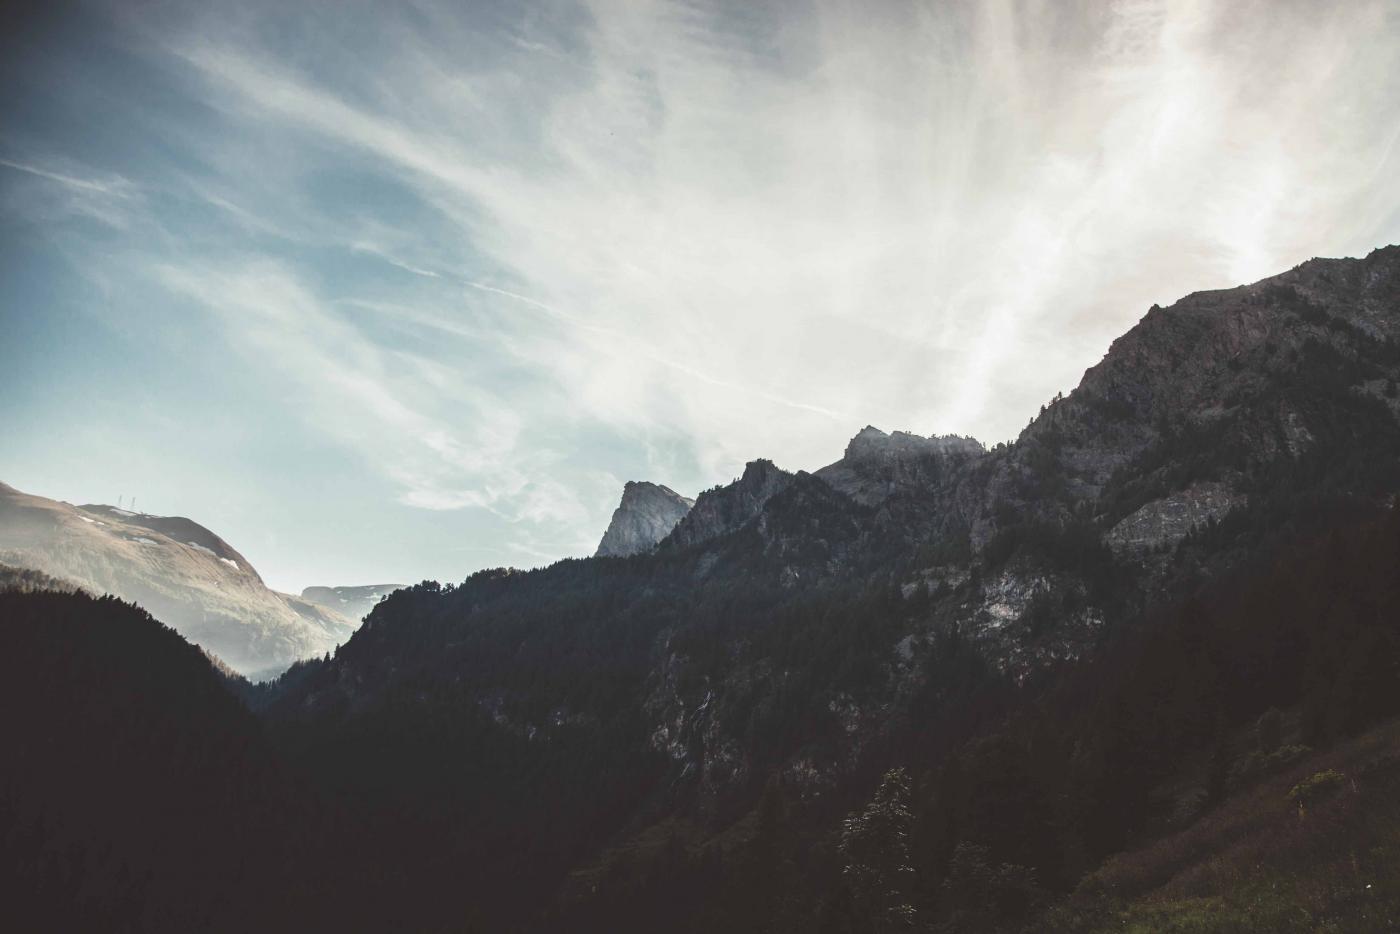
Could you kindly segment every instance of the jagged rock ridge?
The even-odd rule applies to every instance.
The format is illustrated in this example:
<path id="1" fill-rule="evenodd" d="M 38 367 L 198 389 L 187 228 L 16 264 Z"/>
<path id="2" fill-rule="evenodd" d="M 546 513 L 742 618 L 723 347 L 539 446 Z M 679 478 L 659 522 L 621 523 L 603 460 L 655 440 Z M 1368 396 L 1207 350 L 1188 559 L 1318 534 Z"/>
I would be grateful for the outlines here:
<path id="1" fill-rule="evenodd" d="M 740 528 L 757 516 L 767 502 L 791 483 L 794 475 L 775 466 L 771 460 L 759 459 L 747 464 L 741 477 L 730 484 L 702 492 L 689 512 L 665 540 L 666 546 L 683 548 L 715 539 Z"/>
<path id="2" fill-rule="evenodd" d="M 621 500 L 597 549 L 595 556 L 624 557 L 649 551 L 665 538 L 688 513 L 694 505 L 694 500 L 683 496 L 666 486 L 644 481 L 628 481 L 625 486 Z"/>
<path id="3" fill-rule="evenodd" d="M 815 476 L 864 505 L 876 505 L 886 500 L 901 488 L 936 485 L 939 478 L 986 454 L 986 448 L 975 439 L 953 435 L 925 437 L 901 431 L 890 434 L 868 425 L 849 442 L 842 459 L 815 472 Z"/>

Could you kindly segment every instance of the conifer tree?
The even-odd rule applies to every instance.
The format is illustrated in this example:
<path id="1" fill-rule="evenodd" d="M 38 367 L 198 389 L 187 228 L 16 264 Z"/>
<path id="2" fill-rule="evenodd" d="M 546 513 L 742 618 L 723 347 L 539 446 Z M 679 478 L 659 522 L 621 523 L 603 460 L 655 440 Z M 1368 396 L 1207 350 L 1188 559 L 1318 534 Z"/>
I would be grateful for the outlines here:
<path id="1" fill-rule="evenodd" d="M 843 823 L 839 851 L 844 861 L 843 872 L 857 916 L 870 920 L 870 929 L 876 933 L 906 930 L 914 926 L 916 911 L 907 897 L 914 873 L 910 864 L 909 839 L 912 817 L 909 806 L 910 784 L 907 772 L 902 767 L 887 771 L 873 799 L 861 811 L 850 814 Z"/>

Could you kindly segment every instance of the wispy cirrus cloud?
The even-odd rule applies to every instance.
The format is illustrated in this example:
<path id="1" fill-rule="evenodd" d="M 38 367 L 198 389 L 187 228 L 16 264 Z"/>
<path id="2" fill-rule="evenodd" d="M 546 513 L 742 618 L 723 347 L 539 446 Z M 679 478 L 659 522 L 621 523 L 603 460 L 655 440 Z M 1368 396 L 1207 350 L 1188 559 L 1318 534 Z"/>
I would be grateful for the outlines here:
<path id="1" fill-rule="evenodd" d="M 145 281 L 212 317 L 246 367 L 289 388 L 309 426 L 390 487 L 397 502 L 433 514 L 490 517 L 466 535 L 515 543 L 500 554 L 531 561 L 587 547 L 608 520 L 619 477 L 646 476 L 692 491 L 732 477 L 753 456 L 810 469 L 832 459 L 861 424 L 1007 439 L 1054 391 L 1066 389 L 1152 303 L 1264 276 L 1314 254 L 1355 254 L 1400 237 L 1400 22 L 1392 4 L 1199 0 L 1050 4 L 1036 2 L 700 4 L 662 1 L 542 3 L 525 8 L 423 1 L 390 7 L 202 4 L 110 8 L 106 15 L 127 72 L 151 71 L 149 107 L 115 103 L 144 134 L 120 168 L 103 168 L 101 148 L 72 146 L 77 173 L 49 167 L 45 185 L 130 177 L 138 197 L 77 187 L 74 191 L 121 201 L 127 230 L 161 229 L 89 264 L 112 286 Z"/>
<path id="2" fill-rule="evenodd" d="M 1088 6 L 1067 17 L 1029 5 L 951 5 L 871 16 L 822 5 L 790 20 L 759 8 L 744 19 L 676 4 L 595 4 L 569 46 L 549 31 L 511 36 L 522 51 L 474 69 L 423 36 L 378 59 L 375 92 L 354 102 L 282 63 L 275 49 L 193 43 L 178 52 L 246 113 L 360 152 L 403 178 L 453 221 L 488 265 L 542 308 L 566 307 L 600 335 L 630 334 L 637 355 L 636 378 L 559 368 L 600 419 L 654 394 L 716 453 L 714 467 L 771 435 L 734 424 L 733 400 L 678 397 L 731 394 L 828 419 L 856 410 L 891 414 L 920 428 L 971 431 L 997 439 L 1013 432 L 1032 400 L 1071 381 L 1085 354 L 1137 315 L 1145 297 L 1166 298 L 1193 282 L 1216 285 L 1259 276 L 1297 256 L 1324 217 L 1350 218 L 1381 181 L 1370 167 L 1390 160 L 1394 135 L 1358 118 L 1329 140 L 1300 132 L 1311 121 L 1337 122 L 1330 102 L 1345 94 L 1361 110 L 1391 112 L 1381 87 L 1395 87 L 1383 4 L 1360 5 L 1341 16 L 1302 6 L 1266 17 L 1262 7 L 1206 3 Z M 808 464 L 850 427 L 797 421 L 785 447 Z M 507 75 L 514 94 L 493 100 L 474 93 L 459 113 L 464 87 L 501 85 Z M 1028 364 L 1050 371 L 1043 386 L 1022 379 Z M 1047 346 L 1042 332 L 1066 324 L 1064 339 Z M 1021 410 L 994 402 L 1006 390 L 1023 401 Z M 857 370 L 855 381 L 828 378 L 845 366 Z M 1306 34 L 1301 55 L 1278 56 Z M 476 145 L 484 126 L 492 146 Z"/>
<path id="3" fill-rule="evenodd" d="M 119 177 L 110 179 L 84 178 L 35 165 L 0 158 L 0 166 L 18 171 L 60 184 L 71 189 L 124 199 L 130 197 L 133 186 L 126 180 Z"/>
<path id="4" fill-rule="evenodd" d="M 451 369 L 414 354 L 380 347 L 327 307 L 284 264 L 257 258 L 236 264 L 225 259 L 213 264 L 159 265 L 152 270 L 164 287 L 218 316 L 227 339 L 249 361 L 269 369 L 292 385 L 307 422 L 365 455 L 403 486 L 402 500 L 408 504 L 437 510 L 476 506 L 494 510 L 504 500 L 530 490 L 530 481 L 518 466 L 523 457 L 516 449 L 521 429 L 519 415 L 502 400 Z M 471 476 L 473 488 L 459 489 L 461 476 Z M 450 422 L 443 413 L 449 408 L 454 413 Z"/>
<path id="5" fill-rule="evenodd" d="M 140 192 L 134 183 L 118 174 L 95 174 L 65 158 L 25 161 L 0 158 L 0 172 L 9 171 L 37 184 L 24 189 L 11 185 L 4 186 L 8 208 L 31 219 L 51 224 L 75 217 L 95 220 L 111 228 L 128 229 L 133 212 L 139 210 Z"/>

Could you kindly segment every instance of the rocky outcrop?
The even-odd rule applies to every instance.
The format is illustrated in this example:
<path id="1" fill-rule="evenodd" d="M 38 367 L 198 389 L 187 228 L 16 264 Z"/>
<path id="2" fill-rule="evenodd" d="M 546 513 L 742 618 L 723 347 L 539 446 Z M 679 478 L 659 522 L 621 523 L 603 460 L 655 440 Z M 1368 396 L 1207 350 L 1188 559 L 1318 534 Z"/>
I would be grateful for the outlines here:
<path id="1" fill-rule="evenodd" d="M 900 431 L 890 434 L 868 425 L 849 442 L 842 459 L 815 472 L 815 476 L 863 505 L 877 505 L 902 489 L 917 489 L 935 486 L 946 477 L 986 453 L 984 446 L 975 439 L 953 435 L 925 437 Z"/>
<path id="2" fill-rule="evenodd" d="M 325 653 L 352 634 L 355 626 L 342 615 L 302 599 L 268 589 L 249 561 L 218 535 L 188 518 L 152 516 L 103 505 L 77 506 L 27 494 L 0 483 L 0 561 L 61 578 L 95 594 L 109 593 L 139 604 L 157 618 L 243 674 L 284 668 L 295 660 Z"/>
<path id="3" fill-rule="evenodd" d="M 598 547 L 595 556 L 624 557 L 650 551 L 669 534 L 694 506 L 694 500 L 683 496 L 663 485 L 642 481 L 630 481 L 625 484 L 622 498 Z"/>
<path id="4" fill-rule="evenodd" d="M 776 467 L 770 460 L 759 459 L 748 463 L 742 476 L 728 485 L 702 492 L 691 509 L 665 540 L 669 547 L 685 547 L 712 540 L 740 528 L 756 517 L 768 501 L 791 484 L 793 475 Z"/>
<path id="5" fill-rule="evenodd" d="M 1113 526 L 1105 536 L 1105 541 L 1118 553 L 1147 551 L 1166 545 L 1174 545 L 1194 529 L 1203 528 L 1212 521 L 1217 521 L 1237 506 L 1245 504 L 1246 497 L 1236 493 L 1223 483 L 1203 482 L 1163 498 L 1147 503 Z"/>

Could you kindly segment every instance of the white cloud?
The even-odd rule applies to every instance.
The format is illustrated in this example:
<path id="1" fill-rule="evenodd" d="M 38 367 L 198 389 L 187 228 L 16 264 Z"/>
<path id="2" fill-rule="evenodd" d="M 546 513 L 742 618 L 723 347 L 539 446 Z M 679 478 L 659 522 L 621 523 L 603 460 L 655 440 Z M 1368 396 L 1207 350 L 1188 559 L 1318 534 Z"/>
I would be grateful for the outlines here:
<path id="1" fill-rule="evenodd" d="M 540 555 L 596 537 L 615 501 L 614 464 L 597 463 L 605 442 L 646 461 L 653 478 L 690 491 L 730 478 L 753 456 L 810 469 L 832 459 L 862 424 L 1006 439 L 1056 390 L 1066 390 L 1150 304 L 1272 273 L 1313 255 L 1355 254 L 1400 236 L 1400 23 L 1385 0 L 1280 4 L 1251 0 L 741 5 L 723 12 L 698 3 L 600 2 L 541 6 L 514 18 L 479 7 L 417 3 L 411 17 L 394 8 L 364 9 L 191 7 L 180 16 L 124 10 L 123 19 L 212 115 L 216 131 L 167 127 L 201 169 L 168 181 L 188 198 L 216 208 L 235 250 L 163 253 L 155 267 L 166 285 L 224 316 L 230 338 L 313 400 L 311 421 L 397 483 L 401 502 L 430 510 L 485 508 L 519 527 L 518 552 Z M 336 248 L 386 276 L 357 291 L 317 264 Z M 321 36 L 313 46 L 278 45 L 278 16 L 302 20 L 289 34 Z"/>
<path id="2" fill-rule="evenodd" d="M 432 360 L 378 346 L 329 309 L 281 263 L 256 258 L 240 263 L 161 265 L 154 270 L 167 289 L 190 298 L 220 317 L 229 340 L 246 357 L 291 385 L 308 425 L 335 437 L 370 460 L 402 488 L 401 502 L 428 509 L 452 509 L 473 506 L 499 511 L 518 499 L 526 510 L 533 509 L 535 483 L 520 470 L 532 453 L 518 450 L 521 418 L 502 399 L 470 383 L 468 377 Z M 555 522 L 574 517 L 561 514 Z"/>
<path id="3" fill-rule="evenodd" d="M 130 182 L 122 178 L 104 179 L 81 177 L 29 164 L 0 158 L 0 165 L 61 184 L 72 189 L 126 199 L 131 194 L 132 186 Z"/>
<path id="4" fill-rule="evenodd" d="M 917 429 L 970 431 L 994 439 L 1013 433 L 1039 398 L 1065 386 L 1150 301 L 1264 274 L 1310 254 L 1369 244 L 1379 218 L 1345 223 L 1361 199 L 1395 201 L 1399 187 L 1374 169 L 1394 147 L 1395 100 L 1395 28 L 1379 3 L 1350 5 L 1346 13 L 1198 0 L 1190 3 L 1132 2 L 1070 11 L 1036 4 L 856 9 L 833 6 L 737 21 L 671 3 L 594 4 L 581 49 L 560 50 L 549 31 L 518 36 L 484 68 L 426 37 L 376 57 L 377 97 L 349 103 L 266 48 L 186 45 L 181 53 L 255 120 L 273 120 L 364 152 L 420 188 L 520 290 L 492 286 L 502 298 L 528 302 L 573 328 L 580 348 L 549 363 L 594 418 L 637 424 L 673 420 L 705 450 L 711 469 L 763 452 L 809 467 L 832 453 L 853 424 L 876 419 Z M 1040 336 L 1059 325 L 1065 337 L 1047 346 Z"/>
<path id="5" fill-rule="evenodd" d="M 13 192 L 7 196 L 7 209 L 36 220 L 52 223 L 71 217 L 85 217 L 119 230 L 128 229 L 132 212 L 139 208 L 140 193 L 136 185 L 121 175 L 92 173 L 61 158 L 49 158 L 41 162 L 14 160 L 0 158 L 0 171 L 8 170 L 38 181 L 39 189 L 25 193 Z"/>

